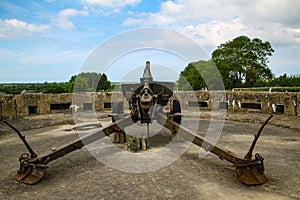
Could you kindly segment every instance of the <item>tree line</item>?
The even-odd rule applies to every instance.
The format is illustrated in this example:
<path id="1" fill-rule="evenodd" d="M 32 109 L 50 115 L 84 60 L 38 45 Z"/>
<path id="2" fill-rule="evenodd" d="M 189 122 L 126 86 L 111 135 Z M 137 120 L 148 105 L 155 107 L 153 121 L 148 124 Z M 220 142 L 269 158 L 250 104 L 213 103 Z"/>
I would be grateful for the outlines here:
<path id="1" fill-rule="evenodd" d="M 83 92 L 89 92 L 110 91 L 112 88 L 112 84 L 108 79 L 106 74 L 97 73 L 93 72 L 82 72 L 82 73 L 72 76 L 68 82 L 56 82 L 50 83 L 46 82 L 42 83 L 20 83 L 0 84 L 0 92 L 10 94 L 19 94 L 25 91 L 31 93 L 60 93 Z"/>

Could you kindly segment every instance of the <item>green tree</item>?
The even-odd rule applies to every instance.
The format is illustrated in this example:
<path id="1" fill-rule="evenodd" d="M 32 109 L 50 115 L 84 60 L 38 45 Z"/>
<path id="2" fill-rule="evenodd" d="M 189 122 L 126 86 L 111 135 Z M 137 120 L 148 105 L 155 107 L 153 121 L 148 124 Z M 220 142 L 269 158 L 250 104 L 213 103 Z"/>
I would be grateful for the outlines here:
<path id="1" fill-rule="evenodd" d="M 106 75 L 107 74 L 103 74 L 92 72 L 82 72 L 81 74 L 75 75 L 70 78 L 69 82 L 65 84 L 65 90 L 69 92 L 89 91 L 91 92 L 100 91 L 106 91 L 110 89 L 111 88 L 111 84 Z M 79 86 L 75 86 L 78 84 L 79 84 Z M 83 82 L 87 81 L 86 82 L 86 83 Z M 87 85 L 84 84 L 88 83 L 87 84 Z"/>
<path id="2" fill-rule="evenodd" d="M 95 91 L 97 86 L 97 85 L 100 78 L 101 74 L 99 74 L 95 72 L 83 72 L 77 75 L 84 78 L 85 78 L 89 81 L 88 82 L 89 87 L 94 89 Z"/>
<path id="3" fill-rule="evenodd" d="M 85 92 L 90 91 L 90 88 L 88 83 L 88 79 L 81 76 L 77 76 L 74 83 L 73 88 L 73 92 Z"/>
<path id="4" fill-rule="evenodd" d="M 290 75 L 284 74 L 280 76 L 279 76 L 268 82 L 268 86 L 271 87 L 300 87 L 300 74 L 296 75 Z"/>
<path id="5" fill-rule="evenodd" d="M 68 82 L 56 82 L 50 83 L 46 82 L 42 83 L 16 83 L 4 84 L 0 84 L 0 92 L 11 94 L 20 94 L 24 89 L 30 93 L 36 93 L 40 92 L 47 93 L 62 93 L 69 92 L 67 93 L 76 92 L 95 92 L 99 88 L 102 92 L 102 90 L 106 91 L 111 89 L 111 84 L 106 75 L 98 73 L 92 72 L 84 72 L 77 75 L 72 76 Z"/>
<path id="6" fill-rule="evenodd" d="M 107 75 L 103 73 L 100 77 L 100 79 L 97 85 L 97 91 L 103 91 L 101 90 L 105 91 L 109 90 L 111 87 L 111 83 L 112 82 L 108 81 Z"/>
<path id="7" fill-rule="evenodd" d="M 38 89 L 36 89 L 36 92 L 38 92 L 42 91 L 44 93 L 63 93 L 67 92 L 65 86 L 66 83 L 62 82 L 56 83 L 57 82 L 49 83 L 45 82 L 44 84 L 38 84 L 36 85 Z"/>
<path id="8" fill-rule="evenodd" d="M 223 79 L 225 87 L 228 89 L 236 87 L 252 87 L 257 85 L 261 85 L 262 81 L 268 81 L 272 79 L 273 75 L 271 71 L 267 65 L 269 62 L 268 57 L 273 55 L 274 50 L 269 42 L 264 42 L 260 39 L 256 38 L 252 39 L 252 40 L 245 36 L 240 36 L 230 41 L 220 45 L 212 54 L 212 59 L 219 69 Z"/>
<path id="9" fill-rule="evenodd" d="M 189 63 L 187 67 L 182 71 L 178 80 L 176 84 L 179 90 L 200 90 L 204 88 L 206 88 L 210 90 L 220 90 L 224 89 L 221 76 L 220 75 L 216 67 L 212 61 L 207 61 L 199 60 L 201 61 Z"/>
<path id="10" fill-rule="evenodd" d="M 69 93 L 72 93 L 73 91 L 74 84 L 76 79 L 77 75 L 73 75 L 70 79 L 69 82 L 66 83 L 64 87 L 65 87 L 65 91 Z"/>

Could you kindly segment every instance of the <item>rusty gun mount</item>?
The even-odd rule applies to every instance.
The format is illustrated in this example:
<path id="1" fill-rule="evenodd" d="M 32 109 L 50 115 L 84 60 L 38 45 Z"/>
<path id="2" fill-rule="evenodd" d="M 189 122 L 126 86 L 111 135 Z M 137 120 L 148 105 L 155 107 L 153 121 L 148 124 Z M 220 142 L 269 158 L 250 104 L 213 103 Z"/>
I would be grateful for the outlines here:
<path id="1" fill-rule="evenodd" d="M 239 158 L 232 153 L 210 143 L 203 138 L 181 125 L 181 110 L 179 101 L 174 98 L 170 112 L 166 113 L 163 109 L 173 95 L 173 83 L 167 82 L 154 82 L 150 70 L 150 62 L 147 61 L 143 77 L 140 79 L 140 83 L 134 84 L 126 84 L 122 85 L 122 91 L 129 103 L 130 109 L 130 114 L 126 116 L 118 109 L 114 114 L 114 108 L 111 116 L 113 119 L 111 124 L 100 128 L 93 132 L 81 138 L 75 140 L 56 149 L 50 153 L 39 156 L 35 153 L 23 135 L 8 121 L 3 121 L 16 132 L 25 145 L 29 152 L 22 154 L 19 158 L 20 167 L 14 179 L 21 183 L 30 184 L 34 184 L 42 180 L 45 175 L 48 163 L 56 159 L 83 147 L 84 146 L 111 134 L 117 130 L 121 130 L 139 121 L 148 125 L 154 120 L 168 129 L 174 134 L 178 134 L 185 139 L 216 155 L 222 160 L 226 160 L 231 163 L 236 167 L 236 171 L 240 181 L 247 185 L 259 185 L 268 181 L 264 173 L 264 161 L 263 157 L 256 153 L 253 159 L 252 154 L 256 143 L 264 127 L 272 117 L 272 115 L 267 119 L 256 134 L 248 152 L 244 158 Z"/>

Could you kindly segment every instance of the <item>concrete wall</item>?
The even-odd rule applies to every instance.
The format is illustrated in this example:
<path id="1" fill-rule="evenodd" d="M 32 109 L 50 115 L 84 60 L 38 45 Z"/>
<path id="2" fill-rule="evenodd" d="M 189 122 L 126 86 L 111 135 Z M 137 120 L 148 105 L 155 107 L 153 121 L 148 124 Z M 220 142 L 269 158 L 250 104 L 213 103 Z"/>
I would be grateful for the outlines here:
<path id="1" fill-rule="evenodd" d="M 227 102 L 228 100 L 228 109 L 235 111 L 247 111 L 269 113 L 274 113 L 291 115 L 295 115 L 300 114 L 297 110 L 297 105 L 299 105 L 299 95 L 297 98 L 297 93 L 283 93 L 275 92 L 271 93 L 267 92 L 227 92 L 228 97 Z"/>
<path id="2" fill-rule="evenodd" d="M 297 93 L 297 103 L 296 101 L 297 106 L 295 107 L 297 107 L 296 112 L 297 112 L 297 116 L 300 116 L 300 93 Z"/>
<path id="3" fill-rule="evenodd" d="M 177 91 L 173 94 L 180 100 L 182 109 L 199 110 L 226 109 L 238 112 L 252 112 L 273 113 L 300 116 L 300 93 L 258 92 L 214 91 L 213 92 L 207 91 Z M 51 94 L 0 95 L 0 118 L 9 118 L 22 117 L 34 114 L 38 114 L 67 113 L 71 113 L 73 109 L 79 111 L 86 110 L 105 111 L 110 112 L 111 101 L 123 101 L 125 110 L 128 110 L 128 104 L 122 94 L 117 92 L 113 93 L 102 92 L 101 93 Z"/>
<path id="4" fill-rule="evenodd" d="M 16 102 L 14 96 L 12 95 L 6 95 L 2 96 L 1 94 L 0 99 L 0 109 L 1 113 L 0 117 L 3 118 L 8 118 L 15 117 L 17 114 L 16 106 Z"/>

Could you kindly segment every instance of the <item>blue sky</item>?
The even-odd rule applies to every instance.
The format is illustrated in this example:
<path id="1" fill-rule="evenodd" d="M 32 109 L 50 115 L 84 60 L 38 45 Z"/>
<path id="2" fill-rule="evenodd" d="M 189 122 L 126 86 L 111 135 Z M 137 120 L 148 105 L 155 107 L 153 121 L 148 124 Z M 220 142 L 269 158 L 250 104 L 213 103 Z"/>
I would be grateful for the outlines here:
<path id="1" fill-rule="evenodd" d="M 270 59 L 269 67 L 278 76 L 284 73 L 291 74 L 300 74 L 300 1 L 286 0 L 257 0 L 249 1 L 239 0 L 221 1 L 213 0 L 209 1 L 181 0 L 168 1 L 158 0 L 80 0 L 76 1 L 66 0 L 9 1 L 0 0 L 0 83 L 6 82 L 39 82 L 68 81 L 72 75 L 79 73 L 92 52 L 100 45 L 121 35 L 127 31 L 152 27 L 161 28 L 177 32 L 199 44 L 209 56 L 216 47 L 240 35 L 246 35 L 251 38 L 258 37 L 265 41 L 269 41 L 275 50 L 274 54 Z M 165 52 L 149 50 L 148 52 L 138 52 L 134 57 L 130 54 L 113 63 L 110 68 L 102 68 L 112 81 L 118 81 L 131 71 L 144 65 L 145 60 L 149 60 L 157 66 L 165 65 L 173 69 L 175 73 L 166 74 L 166 78 L 183 70 L 187 61 L 176 58 Z M 128 67 L 132 64 L 132 69 L 121 69 L 125 62 Z M 133 59 L 142 63 L 137 64 Z M 158 75 L 163 74 L 156 70 Z"/>

